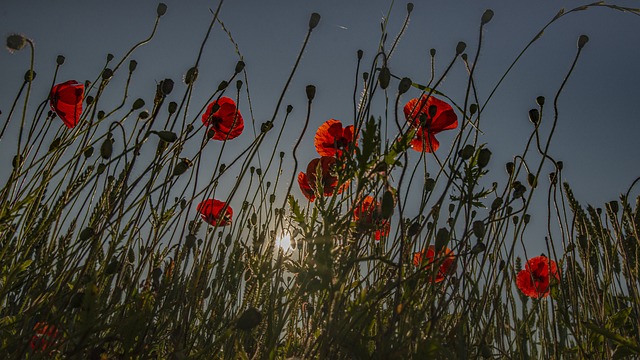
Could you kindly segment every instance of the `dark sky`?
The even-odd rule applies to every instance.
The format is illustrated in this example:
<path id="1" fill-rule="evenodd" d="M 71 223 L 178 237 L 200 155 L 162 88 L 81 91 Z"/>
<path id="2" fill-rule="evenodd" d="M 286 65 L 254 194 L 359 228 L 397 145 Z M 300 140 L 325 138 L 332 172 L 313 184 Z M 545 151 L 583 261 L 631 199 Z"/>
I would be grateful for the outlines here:
<path id="1" fill-rule="evenodd" d="M 505 182 L 504 164 L 521 152 L 531 128 L 526 112 L 535 106 L 535 97 L 543 95 L 551 102 L 573 59 L 579 35 L 586 34 L 591 38 L 559 102 L 560 115 L 550 154 L 565 164 L 564 178 L 571 183 L 578 198 L 598 206 L 617 198 L 640 173 L 640 121 L 637 109 L 640 78 L 640 17 L 603 8 L 599 8 L 568 15 L 550 27 L 522 58 L 485 108 L 482 143 L 488 143 L 494 155 L 492 181 Z M 254 115 L 257 125 L 271 117 L 277 99 L 304 37 L 309 15 L 317 11 L 322 17 L 285 100 L 295 108 L 290 132 L 298 134 L 306 103 L 304 88 L 307 84 L 317 85 L 317 92 L 310 128 L 300 149 L 302 166 L 314 156 L 312 141 L 313 131 L 329 117 L 350 122 L 357 49 L 365 50 L 365 63 L 371 63 L 379 40 L 381 19 L 386 16 L 392 2 L 388 0 L 347 1 L 343 0 L 227 0 L 222 7 L 221 18 L 238 44 L 247 66 Z M 391 72 L 425 84 L 429 75 L 429 48 L 437 49 L 436 71 L 441 73 L 453 55 L 457 41 L 465 41 L 471 59 L 477 47 L 479 20 L 485 9 L 493 8 L 495 16 L 484 32 L 484 43 L 477 67 L 476 81 L 481 101 L 486 100 L 488 94 L 516 56 L 533 37 L 562 7 L 569 9 L 588 2 L 559 0 L 522 1 L 504 0 L 494 1 L 462 0 L 416 1 L 409 27 L 390 63 Z M 22 33 L 35 42 L 37 79 L 33 95 L 39 101 L 46 99 L 57 54 L 64 54 L 67 60 L 57 77 L 60 81 L 94 79 L 102 67 L 107 53 L 113 53 L 118 60 L 132 45 L 151 31 L 157 2 L 120 0 L 3 0 L 0 9 L 0 34 Z M 132 100 L 139 96 L 151 101 L 156 82 L 168 77 L 178 81 L 193 63 L 217 2 L 198 0 L 167 0 L 168 12 L 162 19 L 156 38 L 131 56 L 139 62 L 131 90 Z M 216 26 L 204 53 L 196 90 L 201 89 L 202 95 L 194 95 L 195 113 L 220 81 L 232 74 L 238 56 L 226 35 Z M 0 54 L 0 71 L 3 83 L 0 89 L 0 122 L 4 119 L 29 64 L 28 51 L 12 54 L 3 50 Z M 461 103 L 466 85 L 465 69 L 459 61 L 439 89 Z M 396 0 L 390 15 L 389 34 L 395 36 L 406 14 L 406 2 Z M 437 138 L 447 148 L 454 134 L 442 134 Z M 552 113 L 547 111 L 543 131 L 549 130 Z M 2 147 L 12 148 L 11 137 L 2 140 Z M 618 5 L 637 6 L 635 1 L 618 1 Z M 240 105 L 246 120 L 250 118 L 247 108 Z M 1 157 L 0 161 L 7 165 L 11 158 Z M 540 219 L 536 226 L 544 227 L 544 220 Z M 238 141 L 250 142 L 251 135 Z"/>

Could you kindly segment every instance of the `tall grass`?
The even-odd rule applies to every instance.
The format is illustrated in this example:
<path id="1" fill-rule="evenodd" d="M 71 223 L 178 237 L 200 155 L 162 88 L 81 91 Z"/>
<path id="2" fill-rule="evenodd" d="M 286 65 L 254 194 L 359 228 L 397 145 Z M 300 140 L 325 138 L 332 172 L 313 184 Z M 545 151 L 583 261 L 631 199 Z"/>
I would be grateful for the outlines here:
<path id="1" fill-rule="evenodd" d="M 227 79 L 211 91 L 205 104 L 192 102 L 203 49 L 215 24 L 219 25 L 220 1 L 194 64 L 180 84 L 170 79 L 159 82 L 155 92 L 136 97 L 127 91 L 136 72 L 137 62 L 128 58 L 141 46 L 152 40 L 167 5 L 161 4 L 150 36 L 135 45 L 120 60 L 109 55 L 101 72 L 83 85 L 81 112 L 62 121 L 55 91 L 48 98 L 35 99 L 33 87 L 50 88 L 69 79 L 57 79 L 59 66 L 64 66 L 64 57 L 59 57 L 50 82 L 39 82 L 34 67 L 35 48 L 30 40 L 16 34 L 7 39 L 7 47 L 31 53 L 31 64 L 9 112 L 2 116 L 3 133 L 12 128 L 19 135 L 11 169 L 0 192 L 0 352 L 4 358 L 227 358 L 405 359 L 405 358 L 630 358 L 640 356 L 639 202 L 629 198 L 634 184 L 619 200 L 585 209 L 562 180 L 563 165 L 548 150 L 558 120 L 559 99 L 589 38 L 580 36 L 575 57 L 553 99 L 536 98 L 537 107 L 528 114 L 532 124 L 522 150 L 506 165 L 508 181 L 493 183 L 487 165 L 491 162 L 491 144 L 482 144 L 482 111 L 495 92 L 483 104 L 478 99 L 475 80 L 484 27 L 489 26 L 493 12 L 488 9 L 481 18 L 476 54 L 466 54 L 466 44 L 460 42 L 445 61 L 450 65 L 437 74 L 434 65 L 429 83 L 420 84 L 394 72 L 391 57 L 404 31 L 414 5 L 407 5 L 407 17 L 399 35 L 388 36 L 385 22 L 377 53 L 368 62 L 360 51 L 356 61 L 352 119 L 340 125 L 341 133 L 325 146 L 335 153 L 307 167 L 297 150 L 315 145 L 301 141 L 309 129 L 316 87 L 307 85 L 306 120 L 295 135 L 284 131 L 293 106 L 283 104 L 283 99 L 321 16 L 313 14 L 296 60 L 271 117 L 259 125 L 247 116 L 246 68 L 242 61 L 220 76 Z M 544 266 L 532 270 L 533 263 L 517 256 L 531 215 L 533 196 L 547 196 L 549 231 Z M 438 89 L 453 65 L 462 61 L 469 74 L 463 99 L 452 99 Z M 599 3 L 559 12 L 524 49 L 521 55 L 538 39 L 544 29 L 568 14 L 600 6 L 640 15 L 640 10 Z M 243 148 L 235 144 L 233 132 L 243 113 L 247 127 L 257 129 L 254 138 Z M 442 130 L 457 134 L 452 144 L 443 140 L 436 151 L 414 151 L 417 148 L 435 150 L 434 138 Z M 202 159 L 205 148 L 216 148 L 216 159 Z M 124 89 L 112 85 L 112 78 L 126 79 Z M 447 123 L 436 120 L 449 105 Z M 221 201 L 206 211 L 206 199 Z M 232 99 L 239 112 L 222 104 Z M 539 124 L 550 121 L 552 126 L 544 132 Z M 103 99 L 121 99 L 114 107 Z M 533 281 L 528 294 L 521 284 Z M 275 139 L 275 147 L 265 145 L 265 139 Z M 232 154 L 231 161 L 223 163 L 223 154 Z"/>

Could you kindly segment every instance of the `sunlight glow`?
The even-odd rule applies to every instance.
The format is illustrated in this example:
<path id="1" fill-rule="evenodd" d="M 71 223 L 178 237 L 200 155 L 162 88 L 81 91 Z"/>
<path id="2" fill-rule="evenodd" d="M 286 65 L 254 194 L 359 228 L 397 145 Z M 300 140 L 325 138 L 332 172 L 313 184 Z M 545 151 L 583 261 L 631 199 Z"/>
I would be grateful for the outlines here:
<path id="1" fill-rule="evenodd" d="M 291 241 L 291 237 L 289 233 L 285 233 L 280 236 L 276 238 L 276 244 L 284 253 L 288 253 L 292 251 Z"/>

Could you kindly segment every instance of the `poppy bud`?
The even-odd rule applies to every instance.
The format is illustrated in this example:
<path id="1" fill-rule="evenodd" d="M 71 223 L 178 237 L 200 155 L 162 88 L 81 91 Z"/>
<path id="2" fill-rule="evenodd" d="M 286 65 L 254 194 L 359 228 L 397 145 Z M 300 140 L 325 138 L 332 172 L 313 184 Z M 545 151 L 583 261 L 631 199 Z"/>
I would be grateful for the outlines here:
<path id="1" fill-rule="evenodd" d="M 169 103 L 168 110 L 170 114 L 172 114 L 176 112 L 177 108 L 177 103 L 172 101 L 172 102 Z"/>
<path id="2" fill-rule="evenodd" d="M 93 154 L 94 150 L 93 146 L 91 146 L 86 149 L 85 148 L 83 155 L 87 158 L 91 157 Z"/>
<path id="3" fill-rule="evenodd" d="M 269 199 L 270 203 L 274 203 L 276 199 L 276 195 L 275 194 L 271 194 Z"/>
<path id="4" fill-rule="evenodd" d="M 19 51 L 23 49 L 26 45 L 27 43 L 27 39 L 23 35 L 17 34 L 12 34 L 6 37 L 6 45 L 9 51 L 10 52 Z"/>
<path id="5" fill-rule="evenodd" d="M 280 154 L 279 153 L 281 159 L 284 158 L 285 154 L 285 152 L 281 151 Z"/>
<path id="6" fill-rule="evenodd" d="M 461 42 L 458 43 L 456 47 L 456 55 L 459 55 L 463 53 L 466 48 L 466 43 L 465 43 L 461 41 Z"/>
<path id="7" fill-rule="evenodd" d="M 490 160 L 491 154 L 492 154 L 490 150 L 485 148 L 484 148 L 479 151 L 478 156 L 477 163 L 480 168 L 482 168 L 486 167 Z"/>
<path id="8" fill-rule="evenodd" d="M 528 224 L 530 222 L 531 216 L 530 214 L 527 214 L 523 215 L 523 220 L 524 224 Z"/>
<path id="9" fill-rule="evenodd" d="M 399 94 L 403 94 L 407 92 L 410 88 L 412 84 L 412 80 L 406 77 L 405 77 L 403 78 L 402 78 L 399 84 L 398 90 Z"/>
<path id="10" fill-rule="evenodd" d="M 531 173 L 529 173 L 527 177 L 527 181 L 529 185 L 533 188 L 535 188 L 537 185 L 537 180 L 535 175 Z"/>
<path id="11" fill-rule="evenodd" d="M 588 43 L 589 39 L 590 38 L 586 35 L 582 35 L 579 37 L 578 44 L 578 48 L 581 49 Z"/>
<path id="12" fill-rule="evenodd" d="M 427 178 L 425 181 L 424 185 L 425 191 L 429 192 L 433 190 L 435 187 L 435 180 L 431 178 Z"/>
<path id="13" fill-rule="evenodd" d="M 501 207 L 501 206 L 503 203 L 503 199 L 501 198 L 497 198 L 492 202 L 491 206 L 491 210 L 495 211 L 496 210 Z"/>
<path id="14" fill-rule="evenodd" d="M 36 77 L 36 72 L 32 70 L 27 70 L 24 76 L 24 80 L 25 82 L 29 82 L 33 81 Z"/>
<path id="15" fill-rule="evenodd" d="M 129 72 L 131 73 L 135 71 L 137 67 L 137 61 L 135 60 L 131 60 L 129 63 Z"/>
<path id="16" fill-rule="evenodd" d="M 132 110 L 137 110 L 143 107 L 145 104 L 144 100 L 140 98 L 139 98 L 135 100 L 132 106 Z"/>
<path id="17" fill-rule="evenodd" d="M 549 172 L 549 180 L 552 185 L 555 185 L 557 182 L 557 174 L 555 172 L 551 172 L 550 174 Z"/>
<path id="18" fill-rule="evenodd" d="M 380 86 L 382 89 L 386 89 L 388 86 L 390 81 L 391 75 L 389 68 L 385 66 L 383 67 L 382 67 L 379 73 L 378 81 Z"/>
<path id="19" fill-rule="evenodd" d="M 541 96 L 539 96 L 536 98 L 536 102 L 539 106 L 543 106 L 545 102 L 545 97 Z"/>
<path id="20" fill-rule="evenodd" d="M 63 65 L 65 61 L 65 57 L 62 55 L 58 55 L 56 59 L 56 64 L 59 65 Z"/>
<path id="21" fill-rule="evenodd" d="M 236 83 L 236 89 L 239 90 L 242 88 L 243 82 L 241 80 L 237 80 Z"/>
<path id="22" fill-rule="evenodd" d="M 159 3 L 157 7 L 157 16 L 159 17 L 164 16 L 167 10 L 167 5 L 164 3 Z"/>
<path id="23" fill-rule="evenodd" d="M 408 236 L 414 236 L 418 234 L 420 232 L 421 228 L 421 224 L 418 222 L 413 222 L 409 227 L 407 233 Z"/>
<path id="24" fill-rule="evenodd" d="M 435 48 L 431 48 L 430 51 L 430 56 L 433 57 L 436 55 L 436 50 Z"/>
<path id="25" fill-rule="evenodd" d="M 387 219 L 388 219 L 392 216 L 395 203 L 393 194 L 390 190 L 386 190 L 383 195 L 382 199 L 381 208 L 381 214 L 382 218 Z"/>
<path id="26" fill-rule="evenodd" d="M 291 105 L 287 105 L 286 111 L 287 113 L 291 113 L 292 109 L 293 111 L 293 106 Z"/>
<path id="27" fill-rule="evenodd" d="M 367 82 L 366 81 L 368 80 L 369 74 L 368 72 L 363 72 L 362 77 L 363 75 L 363 81 Z"/>
<path id="28" fill-rule="evenodd" d="M 81 231 L 79 235 L 79 240 L 81 241 L 85 241 L 89 239 L 95 235 L 95 232 L 93 228 L 91 227 L 87 227 Z"/>
<path id="29" fill-rule="evenodd" d="M 218 86 L 217 90 L 220 91 L 221 91 L 227 88 L 228 86 L 228 82 L 223 80 L 223 82 L 222 80 Z"/>
<path id="30" fill-rule="evenodd" d="M 460 157 L 465 160 L 466 160 L 472 157 L 475 151 L 475 149 L 473 145 L 468 144 L 461 150 L 460 151 Z"/>
<path id="31" fill-rule="evenodd" d="M 138 118 L 142 120 L 143 120 L 147 119 L 150 115 L 148 111 L 147 110 L 143 110 L 138 114 Z"/>
<path id="32" fill-rule="evenodd" d="M 133 249 L 134 248 L 129 248 L 128 254 L 127 254 L 129 263 L 133 263 L 135 260 L 135 253 Z"/>
<path id="33" fill-rule="evenodd" d="M 159 131 L 155 133 L 164 141 L 170 143 L 172 143 L 176 141 L 178 137 L 177 137 L 176 133 L 169 131 Z"/>
<path id="34" fill-rule="evenodd" d="M 481 20 L 481 24 L 483 25 L 489 23 L 494 15 L 494 13 L 491 9 L 487 9 L 483 14 Z"/>
<path id="35" fill-rule="evenodd" d="M 110 158 L 112 154 L 113 150 L 112 140 L 109 136 L 108 138 L 104 140 L 101 146 L 100 151 L 101 157 L 106 160 Z"/>
<path id="36" fill-rule="evenodd" d="M 168 95 L 172 92 L 174 85 L 174 81 L 168 78 L 161 81 L 161 88 L 162 92 L 164 95 Z"/>
<path id="37" fill-rule="evenodd" d="M 449 240 L 449 231 L 445 228 L 441 228 L 437 231 L 435 241 L 435 248 L 438 253 L 448 244 Z"/>
<path id="38" fill-rule="evenodd" d="M 407 4 L 407 12 L 410 13 L 413 11 L 414 5 L 414 4 L 410 2 L 408 3 Z"/>
<path id="39" fill-rule="evenodd" d="M 241 314 L 236 323 L 237 328 L 244 331 L 248 331 L 254 328 L 259 325 L 262 319 L 261 313 L 255 307 L 250 307 Z"/>
<path id="40" fill-rule="evenodd" d="M 474 246 L 471 251 L 472 254 L 476 255 L 486 250 L 486 246 L 483 242 L 479 241 Z"/>
<path id="41" fill-rule="evenodd" d="M 259 176 L 263 175 L 262 174 L 262 170 L 261 168 L 257 168 L 256 170 L 256 174 Z"/>
<path id="42" fill-rule="evenodd" d="M 97 115 L 98 120 L 100 120 L 104 119 L 105 115 L 106 115 L 104 111 L 100 110 Z"/>
<path id="43" fill-rule="evenodd" d="M 515 168 L 515 164 L 512 162 L 508 162 L 505 167 L 508 174 L 510 175 L 514 172 Z"/>
<path id="44" fill-rule="evenodd" d="M 357 56 L 358 60 L 361 60 L 363 56 L 363 50 L 360 50 L 360 48 L 357 52 Z"/>
<path id="45" fill-rule="evenodd" d="M 111 69 L 107 68 L 106 67 L 102 73 L 102 79 L 104 80 L 108 80 L 113 76 L 113 72 Z"/>
<path id="46" fill-rule="evenodd" d="M 485 235 L 485 226 L 483 221 L 474 221 L 472 227 L 473 232 L 476 237 L 480 239 L 481 238 Z"/>
<path id="47" fill-rule="evenodd" d="M 94 99 L 94 97 L 92 96 L 87 96 L 85 100 L 87 104 L 87 105 L 91 105 L 93 103 Z"/>
<path id="48" fill-rule="evenodd" d="M 309 21 L 309 29 L 311 30 L 315 28 L 318 24 L 320 20 L 321 16 L 317 13 L 313 12 L 315 13 L 312 13 Z"/>
<path id="49" fill-rule="evenodd" d="M 113 54 L 109 53 L 108 53 L 106 57 L 106 61 L 109 62 L 113 60 L 114 56 Z"/>
<path id="50" fill-rule="evenodd" d="M 262 133 L 266 133 L 267 132 L 273 128 L 273 123 L 270 121 L 268 121 L 261 124 L 261 131 Z"/>
<path id="51" fill-rule="evenodd" d="M 235 68 L 235 73 L 237 74 L 243 71 L 245 67 L 245 63 L 241 60 L 237 62 Z"/>
<path id="52" fill-rule="evenodd" d="M 306 89 L 306 94 L 309 101 L 311 101 L 314 99 L 316 91 L 316 87 L 313 85 L 307 85 L 305 91 Z"/>
<path id="53" fill-rule="evenodd" d="M 58 137 L 53 140 L 49 147 L 49 152 L 55 151 L 60 145 L 61 141 L 61 138 Z"/>
<path id="54" fill-rule="evenodd" d="M 529 112 L 529 120 L 535 125 L 537 125 L 540 121 L 540 114 L 538 110 L 539 109 L 531 109 Z"/>
<path id="55" fill-rule="evenodd" d="M 477 111 L 478 109 L 478 105 L 474 103 L 470 105 L 469 109 L 470 115 L 474 115 Z"/>
<path id="56" fill-rule="evenodd" d="M 97 172 L 98 175 L 103 174 L 106 169 L 106 165 L 102 163 L 98 165 Z"/>
<path id="57" fill-rule="evenodd" d="M 190 166 L 190 162 L 187 158 L 182 158 L 180 162 L 174 167 L 173 171 L 172 176 L 178 176 L 182 174 L 188 170 Z"/>

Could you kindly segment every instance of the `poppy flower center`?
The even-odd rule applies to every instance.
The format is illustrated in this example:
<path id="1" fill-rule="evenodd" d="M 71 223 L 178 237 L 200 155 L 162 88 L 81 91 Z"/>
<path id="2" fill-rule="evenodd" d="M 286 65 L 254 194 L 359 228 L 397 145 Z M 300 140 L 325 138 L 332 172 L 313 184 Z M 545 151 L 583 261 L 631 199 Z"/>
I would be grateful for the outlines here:
<path id="1" fill-rule="evenodd" d="M 343 149 L 347 147 L 350 141 L 344 137 L 339 137 L 341 138 L 336 139 L 336 147 L 339 149 Z"/>

